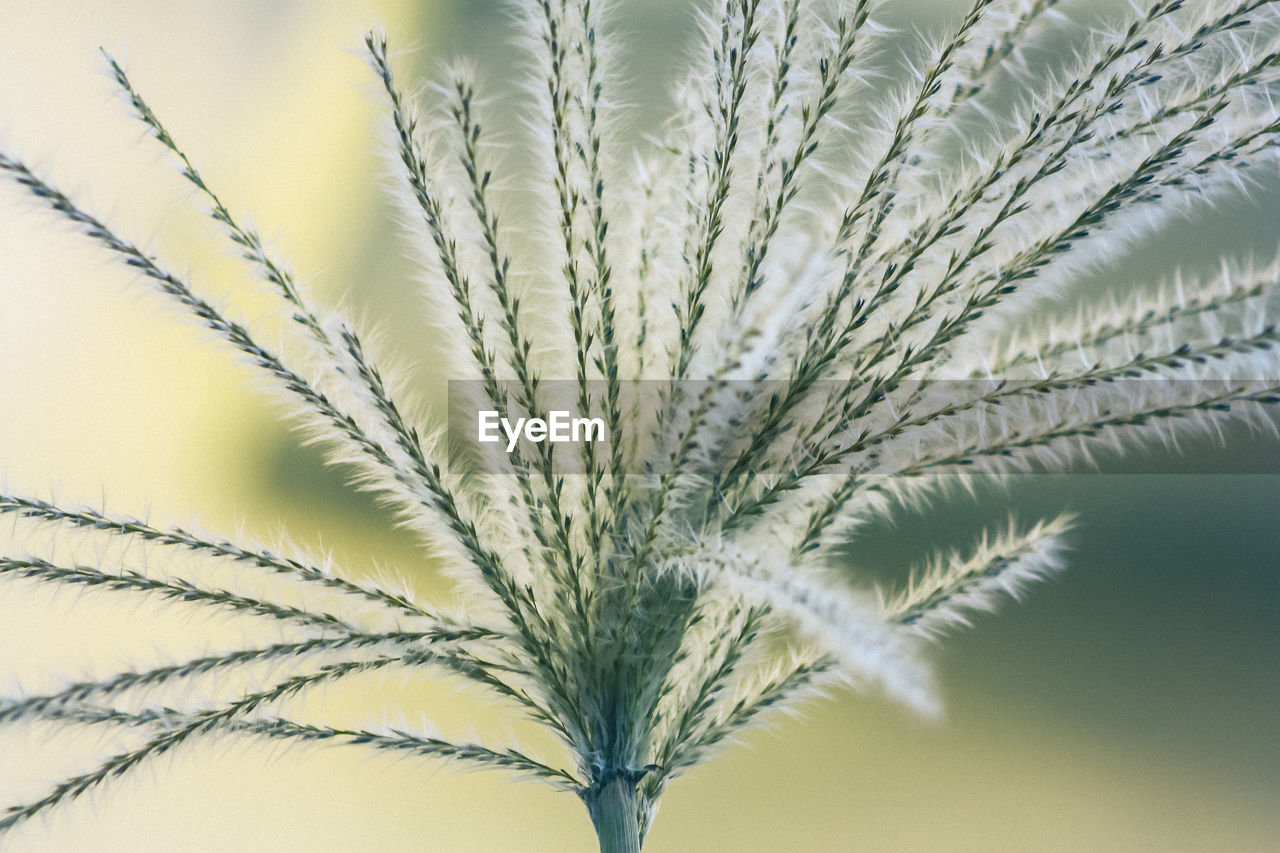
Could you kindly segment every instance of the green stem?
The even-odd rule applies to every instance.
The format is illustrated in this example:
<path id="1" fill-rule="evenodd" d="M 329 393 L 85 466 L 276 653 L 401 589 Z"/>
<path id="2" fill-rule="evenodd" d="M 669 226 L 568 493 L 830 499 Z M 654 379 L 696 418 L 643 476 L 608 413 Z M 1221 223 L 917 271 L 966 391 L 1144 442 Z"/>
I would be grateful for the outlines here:
<path id="1" fill-rule="evenodd" d="M 586 794 L 585 800 L 598 837 L 601 853 L 640 853 L 641 845 L 637 815 L 635 792 L 635 782 L 628 778 L 630 774 L 618 773 Z"/>

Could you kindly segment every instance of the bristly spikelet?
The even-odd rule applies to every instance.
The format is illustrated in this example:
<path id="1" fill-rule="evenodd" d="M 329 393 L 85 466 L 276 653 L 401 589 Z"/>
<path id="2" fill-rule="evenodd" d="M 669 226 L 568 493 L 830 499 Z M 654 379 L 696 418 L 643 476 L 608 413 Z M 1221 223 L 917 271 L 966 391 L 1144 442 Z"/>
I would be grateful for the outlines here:
<path id="1" fill-rule="evenodd" d="M 921 38 L 879 26 L 875 0 L 716 0 L 702 17 L 700 44 L 674 94 L 676 112 L 660 131 L 629 142 L 603 0 L 525 0 L 519 7 L 533 164 L 520 183 L 495 153 L 491 117 L 468 70 L 458 69 L 420 100 L 404 92 L 385 35 L 369 34 L 364 47 L 388 115 L 390 163 L 433 330 L 452 346 L 455 407 L 517 421 L 565 404 L 604 426 L 599 442 L 514 441 L 504 453 L 449 456 L 454 436 L 416 422 L 354 322 L 313 300 L 245 220 L 218 196 L 113 58 L 108 68 L 144 126 L 174 158 L 210 215 L 292 319 L 279 345 L 225 313 L 198 288 L 6 153 L 0 169 L 249 361 L 299 413 L 298 422 L 392 506 L 471 593 L 461 617 L 382 585 L 347 580 L 338 568 L 187 529 L 1 493 L 0 516 L 15 519 L 0 575 L 260 619 L 281 637 L 0 699 L 0 726 L 43 719 L 138 733 L 144 738 L 0 814 L 1 834 L 195 739 L 229 735 L 296 743 L 333 742 L 515 771 L 581 797 L 605 851 L 639 851 L 668 783 L 768 713 L 839 685 L 878 691 L 927 715 L 941 708 L 927 661 L 927 644 L 1062 567 L 1066 518 L 984 534 L 974 551 L 933 556 L 897 592 L 845 587 L 830 564 L 840 548 L 857 548 L 860 525 L 972 487 L 971 474 L 1064 469 L 1112 449 L 1165 441 L 1240 418 L 1271 426 L 1280 388 L 1280 334 L 1273 319 L 1280 268 L 1225 269 L 1219 280 L 1126 291 L 1101 304 L 1063 310 L 1076 281 L 1174 217 L 1246 187 L 1277 164 L 1280 6 L 1275 0 L 1153 0 L 1087 32 L 1059 0 L 971 0 L 946 32 Z M 293 700 L 360 673 L 425 669 L 461 677 L 555 738 L 563 752 L 552 760 L 398 727 L 354 727 L 290 719 Z M 526 222 L 507 218 L 513 185 L 534 207 Z M 1068 39 L 1069 53 L 1038 49 Z"/>
<path id="2" fill-rule="evenodd" d="M 1021 535 L 1012 526 L 1007 534 L 993 536 L 986 532 L 975 551 L 963 557 L 954 553 L 936 556 L 921 570 L 912 575 L 909 585 L 895 596 L 882 602 L 881 609 L 885 620 L 908 626 L 928 636 L 935 636 L 952 626 L 968 627 L 973 612 L 991 610 L 1003 596 L 1018 597 L 1025 586 L 1063 568 L 1061 534 L 1069 527 L 1069 518 L 1062 518 L 1039 524 Z"/>

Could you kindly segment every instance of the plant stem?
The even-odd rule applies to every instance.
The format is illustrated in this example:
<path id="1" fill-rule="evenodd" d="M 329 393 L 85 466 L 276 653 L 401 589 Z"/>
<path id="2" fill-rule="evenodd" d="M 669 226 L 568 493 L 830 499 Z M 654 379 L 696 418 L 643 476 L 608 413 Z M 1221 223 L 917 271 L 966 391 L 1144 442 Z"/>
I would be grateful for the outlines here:
<path id="1" fill-rule="evenodd" d="M 635 799 L 635 783 L 625 773 L 618 773 L 588 793 L 585 798 L 588 809 L 599 840 L 601 853 L 640 853 L 641 846 Z"/>

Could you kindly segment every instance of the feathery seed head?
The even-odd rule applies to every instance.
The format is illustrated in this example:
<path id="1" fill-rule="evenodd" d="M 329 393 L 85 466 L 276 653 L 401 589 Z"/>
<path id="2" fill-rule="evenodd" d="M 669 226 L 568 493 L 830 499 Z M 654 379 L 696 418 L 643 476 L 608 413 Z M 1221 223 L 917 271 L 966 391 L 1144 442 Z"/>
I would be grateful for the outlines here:
<path id="1" fill-rule="evenodd" d="M 304 559 L 186 529 L 4 493 L 0 511 L 35 551 L 0 557 L 0 576 L 244 614 L 288 632 L 277 641 L 14 695 L 0 703 L 0 725 L 37 719 L 139 728 L 148 740 L 0 815 L 0 834 L 193 739 L 228 733 L 297 743 L 333 742 L 511 770 L 581 796 L 607 850 L 638 851 L 668 783 L 764 715 L 841 684 L 874 689 L 928 716 L 941 712 L 924 639 L 937 639 L 1062 567 L 1067 517 L 983 536 L 973 551 L 934 556 L 897 592 L 874 594 L 836 578 L 833 558 L 868 521 L 972 487 L 971 474 L 1072 468 L 1106 448 L 1165 442 L 1239 418 L 1273 425 L 1269 409 L 1280 400 L 1277 268 L 1224 269 L 1219 279 L 1124 295 L 1028 324 L 1031 309 L 1062 305 L 1073 283 L 1177 216 L 1249 186 L 1277 161 L 1280 9 L 1269 0 L 1153 1 L 1085 36 L 1059 0 L 974 0 L 945 33 L 920 38 L 879 25 L 872 1 L 726 0 L 702 17 L 701 39 L 666 126 L 635 144 L 627 138 L 607 12 L 602 0 L 528 0 L 519 7 L 534 156 L 524 183 L 507 174 L 472 72 L 457 67 L 423 105 L 404 90 L 385 34 L 366 36 L 367 58 L 386 106 L 391 169 L 412 251 L 420 253 L 427 322 L 451 343 L 456 423 L 501 423 L 507 438 L 456 463 L 456 436 L 418 422 L 353 321 L 319 304 L 250 226 L 217 195 L 114 58 L 108 67 L 144 127 L 172 156 L 214 221 L 292 319 L 277 346 L 15 158 L 0 153 L 0 170 L 172 301 L 254 367 L 294 407 L 302 427 L 387 501 L 470 593 L 462 616 Z M 291 699 L 358 673 L 422 668 L 463 677 L 555 737 L 565 754 L 556 760 L 410 730 L 313 724 L 284 717 Z M 170 708 L 164 690 L 237 673 L 263 675 L 235 697 Z M 95 559 L 40 539 L 39 529 L 67 531 L 103 544 Z M 561 413 L 601 427 L 591 441 L 556 433 Z M 535 206 L 527 223 L 507 214 L 514 191 Z M 1069 35 L 1077 47 L 1067 55 L 1039 49 Z"/>

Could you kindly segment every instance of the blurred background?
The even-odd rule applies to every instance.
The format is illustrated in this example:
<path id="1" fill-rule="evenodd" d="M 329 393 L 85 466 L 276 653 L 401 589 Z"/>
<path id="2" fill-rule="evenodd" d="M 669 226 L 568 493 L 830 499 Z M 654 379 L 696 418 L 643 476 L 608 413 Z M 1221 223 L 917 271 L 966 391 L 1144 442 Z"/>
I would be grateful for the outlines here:
<path id="1" fill-rule="evenodd" d="M 875 697 L 840 695 L 761 731 L 671 786 L 646 851 L 1255 851 L 1280 849 L 1280 478 L 1280 451 L 1273 440 L 1239 432 L 1222 448 L 1208 443 L 1106 465 L 1107 474 L 1026 478 L 940 513 L 906 514 L 851 547 L 849 564 L 879 576 L 909 563 L 926 540 L 969 540 L 980 524 L 1073 509 L 1082 518 L 1068 572 L 951 640 L 937 654 L 949 712 L 943 724 L 924 724 Z M 494 115 L 519 105 L 509 6 L 501 0 L 100 0 L 3 0 L 0 4 L 0 147 L 21 156 L 105 219 L 247 317 L 278 310 L 255 290 L 169 160 L 118 99 L 97 48 L 111 51 L 233 210 L 248 214 L 320 300 L 345 304 L 379 330 L 427 405 L 441 402 L 445 378 L 387 196 L 380 105 L 357 49 L 368 26 L 382 24 L 402 49 L 402 78 L 428 79 L 446 59 L 470 56 L 487 84 Z M 359 577 L 394 569 L 425 597 L 446 587 L 408 535 L 291 434 L 249 372 L 114 263 L 6 184 L 0 186 L 0 470 L 8 491 L 115 510 L 275 542 L 283 529 L 302 550 L 326 550 Z M 334 748 L 287 750 L 252 742 L 223 741 L 179 750 L 121 784 L 62 808 L 6 840 L 5 850 L 589 851 L 595 844 L 583 807 L 571 797 L 503 778 Z M 121 612 L 115 596 L 46 591 L 8 580 L 0 585 L 0 687 L 52 688 L 62 676 L 109 672 L 143 655 L 195 653 L 237 637 L 242 623 L 142 605 Z M 1173 229 L 1109 271 L 1095 286 L 1155 281 L 1175 268 L 1213 270 L 1220 256 L 1271 258 L 1280 239 L 1280 197 L 1274 184 Z M 690 46 L 695 0 L 621 0 L 617 17 L 632 135 L 655 125 L 669 108 L 665 86 Z M 30 798 L 100 743 L 95 733 L 0 727 L 0 803 Z M 504 722 L 453 685 L 413 685 L 386 678 L 329 698 L 356 724 L 378 697 L 419 708 L 447 733 L 505 733 Z M 968 4 L 947 0 L 894 0 L 889 21 L 927 29 Z"/>

